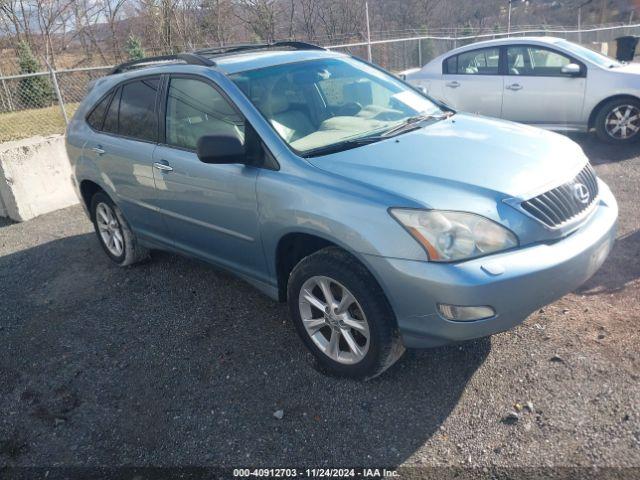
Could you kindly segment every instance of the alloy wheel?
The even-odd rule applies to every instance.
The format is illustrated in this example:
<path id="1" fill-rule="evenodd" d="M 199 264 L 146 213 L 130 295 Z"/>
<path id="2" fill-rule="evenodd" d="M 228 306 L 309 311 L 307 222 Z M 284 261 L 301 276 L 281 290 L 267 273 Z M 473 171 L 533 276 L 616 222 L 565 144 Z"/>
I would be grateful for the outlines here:
<path id="1" fill-rule="evenodd" d="M 608 134 L 613 138 L 617 140 L 625 140 L 637 134 L 640 129 L 640 110 L 635 105 L 620 105 L 609 112 L 605 120 L 605 128 Z"/>
<path id="2" fill-rule="evenodd" d="M 367 354 L 370 344 L 370 334 L 369 325 L 363 310 L 353 294 L 345 287 L 335 280 L 325 276 L 314 276 L 305 281 L 299 295 L 299 305 L 300 315 L 306 332 L 320 351 L 333 360 L 342 364 L 354 364 L 360 362 Z"/>
<path id="3" fill-rule="evenodd" d="M 111 206 L 105 203 L 99 203 L 96 208 L 96 222 L 102 240 L 108 251 L 116 257 L 122 256 L 124 249 L 124 238 L 121 226 Z"/>

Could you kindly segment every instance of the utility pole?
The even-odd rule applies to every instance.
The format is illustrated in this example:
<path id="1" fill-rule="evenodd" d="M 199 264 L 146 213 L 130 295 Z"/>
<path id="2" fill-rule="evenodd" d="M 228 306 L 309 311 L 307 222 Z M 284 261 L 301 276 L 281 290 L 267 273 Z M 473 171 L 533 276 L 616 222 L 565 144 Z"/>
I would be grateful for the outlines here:
<path id="1" fill-rule="evenodd" d="M 510 36 L 511 28 L 511 21 L 512 5 L 512 1 L 514 0 L 508 0 L 508 21 L 507 36 Z"/>
<path id="2" fill-rule="evenodd" d="M 370 22 L 369 13 L 368 2 L 365 2 L 366 25 L 367 33 L 367 49 L 368 61 L 372 63 L 371 35 L 370 34 Z"/>

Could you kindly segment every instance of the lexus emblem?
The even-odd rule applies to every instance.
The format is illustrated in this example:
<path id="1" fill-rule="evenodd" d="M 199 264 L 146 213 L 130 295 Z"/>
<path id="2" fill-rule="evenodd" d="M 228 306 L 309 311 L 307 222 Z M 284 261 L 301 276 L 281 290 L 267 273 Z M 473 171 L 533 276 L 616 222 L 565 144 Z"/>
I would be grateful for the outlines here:
<path id="1" fill-rule="evenodd" d="M 573 186 L 573 194 L 575 199 L 580 203 L 585 204 L 589 202 L 590 198 L 590 193 L 588 189 L 584 184 L 580 183 L 575 183 Z"/>

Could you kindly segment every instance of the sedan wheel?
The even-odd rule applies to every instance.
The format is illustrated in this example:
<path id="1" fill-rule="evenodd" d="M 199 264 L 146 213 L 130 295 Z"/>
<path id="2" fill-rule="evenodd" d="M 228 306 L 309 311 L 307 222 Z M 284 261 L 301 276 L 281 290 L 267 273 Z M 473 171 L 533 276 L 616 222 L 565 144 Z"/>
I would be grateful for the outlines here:
<path id="1" fill-rule="evenodd" d="M 347 365 L 360 362 L 368 352 L 370 340 L 369 326 L 365 314 L 353 294 L 345 287 L 334 279 L 324 276 L 314 276 L 307 280 L 300 291 L 299 300 L 300 315 L 306 332 L 320 351 L 336 362 Z"/>
<path id="2" fill-rule="evenodd" d="M 606 103 L 599 108 L 595 116 L 593 125 L 600 140 L 614 144 L 624 144 L 634 142 L 640 139 L 640 101 L 631 98 L 613 99 Z"/>
<path id="3" fill-rule="evenodd" d="M 605 127 L 608 134 L 616 140 L 626 140 L 636 135 L 640 129 L 640 109 L 633 105 L 620 105 L 609 112 L 605 121 Z"/>

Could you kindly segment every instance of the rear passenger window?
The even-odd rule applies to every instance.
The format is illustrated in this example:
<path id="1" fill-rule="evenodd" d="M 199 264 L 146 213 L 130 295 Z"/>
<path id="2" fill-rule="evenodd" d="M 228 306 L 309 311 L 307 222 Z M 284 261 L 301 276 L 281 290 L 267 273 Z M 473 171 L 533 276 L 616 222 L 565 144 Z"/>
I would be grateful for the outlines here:
<path id="1" fill-rule="evenodd" d="M 156 97 L 159 85 L 159 78 L 146 78 L 141 80 L 127 83 L 123 85 L 121 94 L 118 127 L 118 134 L 124 136 L 132 138 L 154 142 L 157 141 Z"/>
<path id="2" fill-rule="evenodd" d="M 121 90 L 119 87 L 115 94 L 107 112 L 102 129 L 103 132 L 110 133 L 117 133 L 118 129 L 118 114 L 120 99 L 120 94 Z"/>
<path id="3" fill-rule="evenodd" d="M 221 94 L 208 83 L 194 79 L 182 78 L 171 78 L 166 107 L 166 144 L 191 150 L 196 149 L 198 139 L 205 135 L 234 135 L 244 142 L 244 120 Z"/>
<path id="4" fill-rule="evenodd" d="M 453 74 L 476 75 L 499 75 L 499 60 L 500 52 L 498 48 L 486 48 L 460 53 L 455 59 L 455 64 L 447 63 L 448 73 Z M 447 62 L 452 62 L 453 58 L 447 60 Z"/>
<path id="5" fill-rule="evenodd" d="M 103 98 L 93 109 L 91 113 L 87 117 L 87 123 L 95 130 L 101 130 L 103 125 L 105 114 L 112 96 L 113 96 L 113 92 L 111 92 Z"/>

